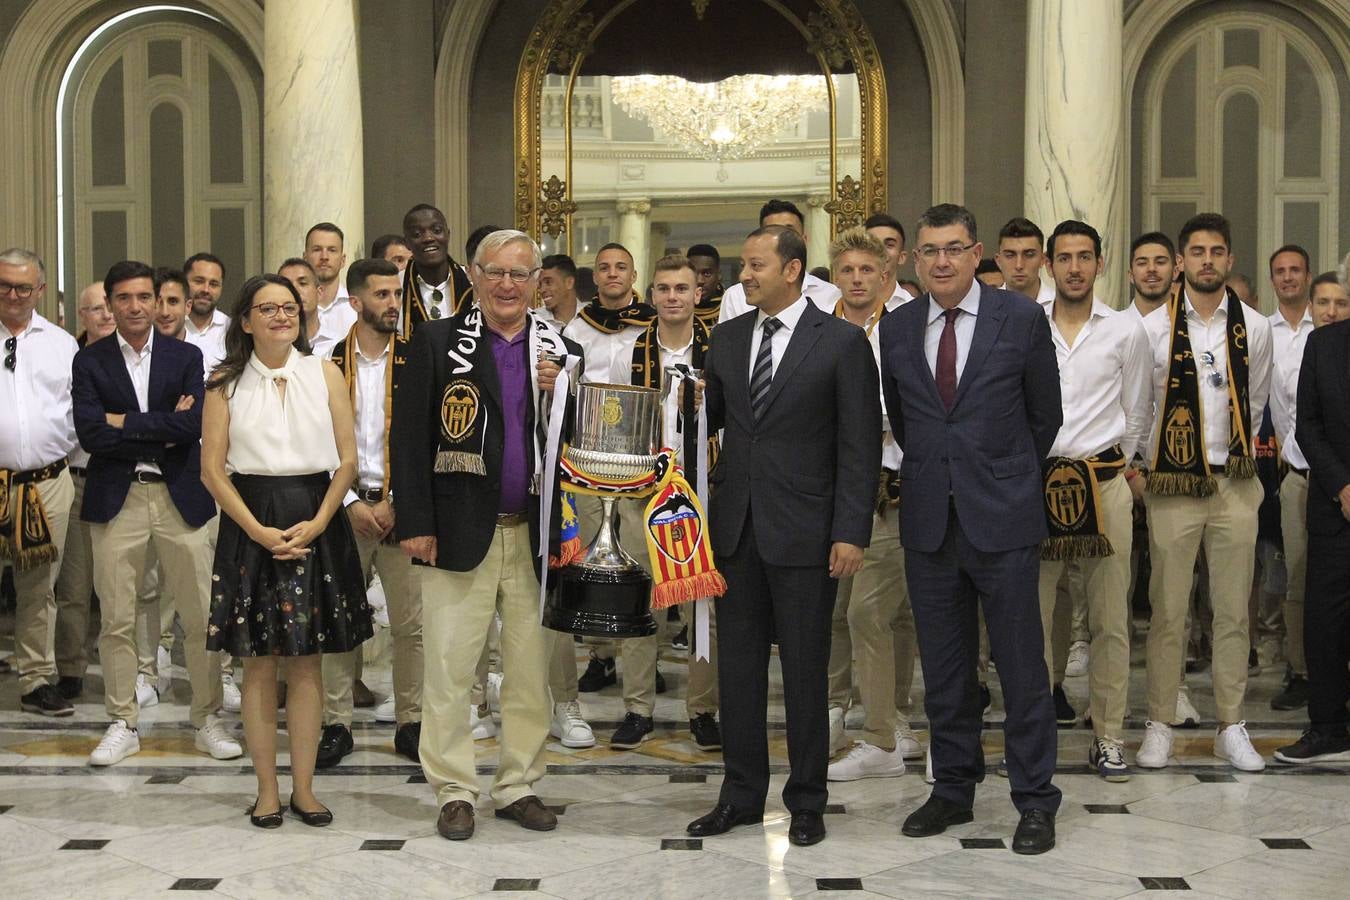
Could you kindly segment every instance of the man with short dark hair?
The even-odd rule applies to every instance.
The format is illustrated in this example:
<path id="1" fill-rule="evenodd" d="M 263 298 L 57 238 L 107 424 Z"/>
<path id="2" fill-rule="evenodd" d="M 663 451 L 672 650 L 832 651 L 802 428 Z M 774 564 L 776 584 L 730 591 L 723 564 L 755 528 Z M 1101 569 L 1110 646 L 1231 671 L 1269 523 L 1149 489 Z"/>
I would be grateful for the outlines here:
<path id="1" fill-rule="evenodd" d="M 571 257 L 565 254 L 554 254 L 545 257 L 540 275 L 540 286 L 541 314 L 547 314 L 560 329 L 564 328 L 575 318 L 578 308 L 577 279 L 577 267 Z"/>
<path id="2" fill-rule="evenodd" d="M 155 316 L 155 327 L 160 334 L 167 338 L 183 340 L 186 332 L 187 307 L 187 284 L 185 276 L 179 270 L 162 267 L 155 270 L 156 309 Z"/>
<path id="3" fill-rule="evenodd" d="M 381 236 L 372 243 L 370 253 L 371 258 L 387 260 L 394 263 L 401 274 L 412 257 L 412 251 L 402 235 L 390 233 Z"/>
<path id="4" fill-rule="evenodd" d="M 1054 287 L 1043 282 L 1041 274 L 1046 262 L 1044 247 L 1045 239 L 1042 230 L 1033 222 L 1023 217 L 1014 217 L 1001 228 L 998 237 L 998 248 L 995 259 L 1004 277 L 1004 288 L 1021 294 L 1042 303 L 1054 299 Z"/>
<path id="5" fill-rule="evenodd" d="M 449 233 L 444 214 L 434 206 L 424 203 L 413 206 L 405 215 L 402 224 L 404 241 L 412 251 L 412 259 L 404 270 L 403 309 L 400 320 L 400 336 L 407 341 L 419 325 L 425 321 L 446 318 L 456 314 L 472 301 L 473 286 L 467 273 L 448 253 Z"/>
<path id="6" fill-rule="evenodd" d="M 282 262 L 277 270 L 277 274 L 289 280 L 300 298 L 306 337 L 310 345 L 312 355 L 327 356 L 334 344 L 345 336 L 345 332 L 340 334 L 332 332 L 330 328 L 341 327 L 343 319 L 331 313 L 326 319 L 319 312 L 320 294 L 320 285 L 316 271 L 309 261 L 302 257 L 291 257 Z"/>
<path id="7" fill-rule="evenodd" d="M 774 226 L 787 228 L 806 241 L 804 216 L 798 207 L 790 201 L 772 198 L 761 207 L 759 217 L 759 228 Z M 832 315 L 834 307 L 840 296 L 838 289 L 827 280 L 823 280 L 813 275 L 808 271 L 803 271 L 803 292 L 815 305 L 828 315 Z M 722 297 L 718 322 L 723 323 L 749 311 L 753 306 L 747 302 L 747 292 L 745 286 L 739 282 L 728 287 Z"/>
<path id="8" fill-rule="evenodd" d="M 74 338 L 35 311 L 45 292 L 45 265 L 35 253 L 16 247 L 0 252 L 0 337 L 3 341 L 3 366 L 0 370 L 0 407 L 4 408 L 5 426 L 0 428 L 0 484 L 5 490 L 0 506 L 0 557 L 13 564 L 16 599 L 14 637 L 21 709 L 49 716 L 71 716 L 75 709 L 53 683 L 57 676 L 50 633 L 54 597 L 53 584 L 66 540 L 74 488 L 67 467 L 67 455 L 79 449 L 71 413 L 71 366 L 78 349 Z M 75 635 L 78 652 L 83 653 L 85 634 Z M 88 594 L 73 599 L 88 606 Z"/>
<path id="9" fill-rule="evenodd" d="M 350 304 L 346 288 L 340 277 L 346 264 L 344 244 L 345 236 L 340 226 L 330 222 L 321 222 L 314 225 L 306 232 L 302 256 L 309 264 L 317 280 L 318 294 L 317 318 L 319 322 L 317 327 L 336 337 L 346 335 L 355 320 L 355 313 Z"/>
<path id="10" fill-rule="evenodd" d="M 1175 245 L 1170 237 L 1160 232 L 1149 232 L 1137 236 L 1131 241 L 1128 277 L 1134 292 L 1133 301 L 1124 311 L 1142 322 L 1144 317 L 1165 305 L 1175 289 L 1176 259 Z"/>
<path id="11" fill-rule="evenodd" d="M 104 671 L 106 707 L 112 722 L 90 757 L 92 766 L 109 766 L 139 751 L 136 682 L 138 671 L 136 624 L 137 595 L 147 562 L 147 543 L 154 548 L 185 633 L 185 653 L 193 697 L 190 713 L 198 749 L 218 759 L 237 758 L 243 751 L 215 714 L 222 700 L 217 657 L 205 649 L 212 560 L 209 525 L 217 510 L 199 475 L 203 365 L 200 351 L 190 343 L 157 338 L 152 320 L 155 296 L 153 270 L 142 262 L 122 261 L 111 266 L 104 283 L 117 324 L 116 339 L 94 343 L 78 353 L 73 364 L 74 419 L 81 443 L 91 454 L 81 516 L 91 527 L 96 587 L 101 606 L 100 660 Z"/>
<path id="12" fill-rule="evenodd" d="M 686 256 L 694 267 L 699 295 L 694 314 L 711 329 L 718 323 L 722 298 L 725 292 L 721 277 L 721 257 L 717 248 L 710 244 L 704 243 L 690 246 Z"/>
<path id="13" fill-rule="evenodd" d="M 1262 486 L 1256 477 L 1255 436 L 1270 389 L 1272 344 L 1270 322 L 1246 309 L 1224 283 L 1233 262 L 1229 223 L 1219 214 L 1203 212 L 1184 223 L 1178 241 L 1185 285 L 1173 304 L 1143 320 L 1152 348 L 1155 417 L 1149 451 L 1146 502 L 1150 536 L 1152 617 L 1147 640 L 1148 721 L 1136 762 L 1142 769 L 1168 766 L 1172 749 L 1172 727 L 1186 644 L 1185 626 L 1198 551 L 1203 544 L 1209 564 L 1210 599 L 1214 614 L 1212 671 L 1217 714 L 1214 755 L 1245 771 L 1260 771 L 1266 763 L 1252 745 L 1243 716 L 1250 646 L 1248 613 Z"/>
<path id="14" fill-rule="evenodd" d="M 188 257 L 182 268 L 188 283 L 190 308 L 186 325 L 185 340 L 201 351 L 206 372 L 212 370 L 225 356 L 225 335 L 228 329 L 229 317 L 218 308 L 222 292 L 225 273 L 224 263 L 210 252 L 200 252 Z"/>
<path id="15" fill-rule="evenodd" d="M 887 308 L 891 309 L 915 297 L 899 283 L 900 270 L 905 264 L 909 255 L 904 247 L 906 238 L 903 226 L 896 218 L 887 213 L 877 213 L 868 217 L 864 222 L 863 227 L 881 242 L 886 252 L 887 272 L 885 285 L 888 297 Z"/>

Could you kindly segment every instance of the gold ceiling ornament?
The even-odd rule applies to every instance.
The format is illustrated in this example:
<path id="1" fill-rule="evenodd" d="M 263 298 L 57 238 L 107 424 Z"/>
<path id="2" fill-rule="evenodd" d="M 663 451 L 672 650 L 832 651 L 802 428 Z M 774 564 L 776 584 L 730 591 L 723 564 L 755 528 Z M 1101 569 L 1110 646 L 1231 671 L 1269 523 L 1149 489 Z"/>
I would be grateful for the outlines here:
<path id="1" fill-rule="evenodd" d="M 555 174 L 551 176 L 541 187 L 540 228 L 543 233 L 555 238 L 566 231 L 569 217 L 577 211 L 577 204 L 567 197 L 566 183 Z"/>
<path id="2" fill-rule="evenodd" d="M 595 26 L 594 16 L 587 13 L 568 23 L 568 27 L 561 32 L 552 52 L 550 69 L 557 72 L 568 72 L 578 59 L 590 53 L 592 33 Z"/>
<path id="3" fill-rule="evenodd" d="M 710 0 L 691 0 L 694 11 L 699 21 L 702 21 L 706 12 L 710 5 Z"/>
<path id="4" fill-rule="evenodd" d="M 835 197 L 823 206 L 824 210 L 832 216 L 833 229 L 836 234 L 849 228 L 861 225 L 869 212 L 868 205 L 865 200 L 863 183 L 847 174 L 843 179 L 837 181 Z"/>

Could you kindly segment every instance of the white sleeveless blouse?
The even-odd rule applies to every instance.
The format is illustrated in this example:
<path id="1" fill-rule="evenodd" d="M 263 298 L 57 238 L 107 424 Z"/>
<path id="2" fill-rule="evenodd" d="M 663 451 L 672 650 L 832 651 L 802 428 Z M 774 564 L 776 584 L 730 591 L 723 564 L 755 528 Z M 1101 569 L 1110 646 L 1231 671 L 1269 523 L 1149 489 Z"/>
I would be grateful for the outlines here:
<path id="1" fill-rule="evenodd" d="M 226 467 L 230 473 L 268 475 L 295 475 L 335 471 L 340 463 L 329 405 L 329 394 L 321 357 L 304 355 L 292 348 L 285 364 L 278 369 L 268 369 L 254 353 L 227 397 L 230 411 L 229 440 Z M 285 382 L 284 400 L 277 386 L 278 379 Z"/>

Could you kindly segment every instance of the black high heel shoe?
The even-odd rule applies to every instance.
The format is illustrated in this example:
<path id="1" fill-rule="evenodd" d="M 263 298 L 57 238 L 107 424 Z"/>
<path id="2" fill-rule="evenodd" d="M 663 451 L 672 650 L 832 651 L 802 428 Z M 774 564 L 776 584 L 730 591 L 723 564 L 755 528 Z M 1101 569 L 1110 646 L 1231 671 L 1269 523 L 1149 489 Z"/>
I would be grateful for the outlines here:
<path id="1" fill-rule="evenodd" d="M 254 814 L 257 806 L 256 800 L 248 809 L 248 814 L 252 825 L 256 827 L 267 829 L 272 829 L 279 828 L 283 823 L 283 815 L 280 809 L 273 813 L 270 813 L 259 816 Z"/>
<path id="2" fill-rule="evenodd" d="M 333 820 L 332 812 L 325 808 L 315 812 L 306 812 L 295 806 L 293 794 L 288 804 L 291 812 L 300 818 L 305 825 L 313 827 L 322 827 L 330 825 Z"/>

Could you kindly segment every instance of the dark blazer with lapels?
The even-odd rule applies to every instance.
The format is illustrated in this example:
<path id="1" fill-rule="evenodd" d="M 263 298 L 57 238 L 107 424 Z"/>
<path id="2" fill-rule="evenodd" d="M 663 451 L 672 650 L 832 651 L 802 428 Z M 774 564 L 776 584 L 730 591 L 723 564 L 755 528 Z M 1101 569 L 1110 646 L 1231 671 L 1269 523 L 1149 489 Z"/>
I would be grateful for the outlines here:
<path id="1" fill-rule="evenodd" d="M 88 345 L 76 354 L 72 367 L 73 418 L 81 445 L 90 455 L 80 518 L 91 523 L 108 523 L 120 512 L 140 461 L 158 464 L 176 508 L 190 527 L 201 527 L 216 514 L 216 505 L 200 479 L 200 441 L 204 394 L 202 353 L 195 345 L 155 333 L 151 353 L 146 412 L 141 412 L 116 334 Z M 126 414 L 123 428 L 115 428 L 106 422 L 106 414 Z M 175 407 L 183 394 L 194 397 L 192 408 L 176 413 Z"/>
<path id="2" fill-rule="evenodd" d="M 827 566 L 831 544 L 839 540 L 865 548 L 870 540 L 880 458 L 881 417 L 877 369 L 864 330 L 820 311 L 809 299 L 773 377 L 764 413 L 756 422 L 751 409 L 749 383 L 751 339 L 758 320 L 758 309 L 732 319 L 714 329 L 705 364 L 705 393 L 710 431 L 724 429 L 721 453 L 710 478 L 713 488 L 708 514 L 711 538 L 716 554 L 734 553 L 742 537 L 747 517 L 752 516 L 759 555 L 769 564 L 783 566 Z"/>
<path id="3" fill-rule="evenodd" d="M 1300 370 L 1297 397 L 1296 439 L 1310 465 L 1307 521 L 1308 533 L 1323 536 L 1336 536 L 1350 527 L 1342 512 L 1338 494 L 1350 481 L 1350 322 L 1324 326 L 1313 331 L 1308 337 Z"/>
<path id="4" fill-rule="evenodd" d="M 1023 295 L 982 285 L 973 338 L 950 413 L 943 404 L 925 354 L 924 341 L 931 307 L 927 293 L 887 314 L 880 322 L 881 377 L 892 433 L 904 453 L 901 469 L 901 543 L 908 549 L 931 553 L 939 549 L 946 535 L 949 505 L 954 502 L 964 535 L 982 552 L 1000 552 L 1035 544 L 1047 536 L 1043 499 L 1042 467 L 1063 420 L 1057 361 L 1047 318 L 1041 306 Z"/>

